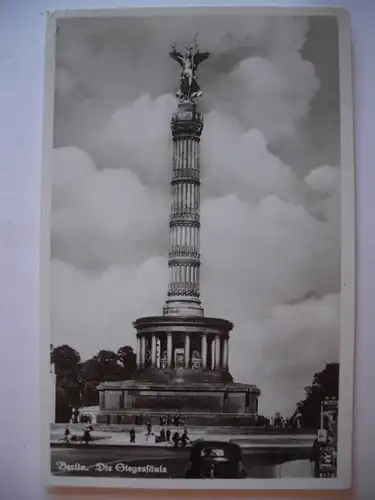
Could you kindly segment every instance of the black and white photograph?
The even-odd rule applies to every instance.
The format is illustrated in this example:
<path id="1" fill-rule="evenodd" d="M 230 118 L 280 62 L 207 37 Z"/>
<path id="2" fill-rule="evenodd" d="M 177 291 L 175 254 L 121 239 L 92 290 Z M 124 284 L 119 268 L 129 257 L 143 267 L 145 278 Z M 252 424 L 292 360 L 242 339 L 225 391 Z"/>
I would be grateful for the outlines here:
<path id="1" fill-rule="evenodd" d="M 312 489 L 342 489 L 351 487 L 354 348 L 354 176 L 349 18 L 340 8 L 178 8 L 51 12 L 47 25 L 42 195 L 42 337 L 44 400 L 49 484 L 151 488 Z"/>

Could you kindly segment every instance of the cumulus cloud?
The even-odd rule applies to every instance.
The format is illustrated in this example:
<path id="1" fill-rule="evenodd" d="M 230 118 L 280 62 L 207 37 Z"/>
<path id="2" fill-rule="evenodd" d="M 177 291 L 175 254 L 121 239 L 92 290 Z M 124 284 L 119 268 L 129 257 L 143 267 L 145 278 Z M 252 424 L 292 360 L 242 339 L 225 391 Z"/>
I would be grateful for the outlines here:
<path id="1" fill-rule="evenodd" d="M 308 118 L 313 99 L 320 87 L 313 63 L 304 60 L 300 52 L 308 35 L 307 18 L 280 18 L 238 19 L 194 19 L 202 46 L 214 52 L 201 80 L 204 91 L 205 122 L 201 146 L 202 185 L 201 230 L 201 290 L 206 314 L 226 318 L 235 323 L 230 343 L 231 370 L 237 381 L 257 384 L 263 392 L 259 409 L 265 413 L 279 411 L 290 413 L 315 371 L 338 359 L 340 270 L 340 166 L 317 165 L 306 173 L 306 166 L 286 165 L 271 145 L 295 137 L 300 121 Z M 173 83 L 178 81 L 178 69 L 161 55 L 171 40 L 188 42 L 194 29 L 180 20 L 166 25 L 149 23 L 147 35 L 141 36 L 144 20 L 123 32 L 125 21 L 114 20 L 109 36 L 107 22 L 96 20 L 89 24 L 68 24 L 59 31 L 58 46 L 57 101 L 68 103 L 61 112 L 57 103 L 56 147 L 53 159 L 52 268 L 52 343 L 69 343 L 86 358 L 101 348 L 116 349 L 123 344 L 136 345 L 131 322 L 141 315 L 161 314 L 167 288 L 168 217 L 170 205 L 171 143 L 169 122 L 176 105 Z M 95 65 L 101 67 L 100 78 L 95 80 Z M 74 101 L 82 92 L 89 97 Z M 123 43 L 133 39 L 132 49 Z M 77 101 L 77 110 L 68 109 Z"/>

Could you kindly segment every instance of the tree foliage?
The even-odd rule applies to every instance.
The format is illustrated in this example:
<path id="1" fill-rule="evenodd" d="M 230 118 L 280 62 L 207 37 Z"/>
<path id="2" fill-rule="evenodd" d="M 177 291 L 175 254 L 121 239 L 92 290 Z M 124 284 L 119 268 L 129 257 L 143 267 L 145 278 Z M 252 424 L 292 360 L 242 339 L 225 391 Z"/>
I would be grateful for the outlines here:
<path id="1" fill-rule="evenodd" d="M 305 399 L 297 403 L 295 414 L 300 413 L 301 423 L 302 427 L 310 428 L 315 430 L 319 428 L 320 422 L 321 403 L 326 397 L 339 399 L 339 363 L 328 363 L 323 370 L 314 374 L 311 387 L 308 388 L 307 394 Z"/>
<path id="2" fill-rule="evenodd" d="M 109 350 L 102 350 L 88 360 L 82 361 L 79 353 L 68 345 L 62 345 L 57 347 L 51 346 L 50 353 L 51 363 L 55 364 L 56 382 L 56 420 L 59 422 L 65 422 L 69 420 L 72 408 L 77 408 L 83 406 L 87 406 L 98 405 L 98 399 L 99 399 L 97 387 L 101 382 L 127 380 L 131 378 L 136 368 L 136 356 L 133 349 L 129 346 L 123 346 L 116 352 Z"/>

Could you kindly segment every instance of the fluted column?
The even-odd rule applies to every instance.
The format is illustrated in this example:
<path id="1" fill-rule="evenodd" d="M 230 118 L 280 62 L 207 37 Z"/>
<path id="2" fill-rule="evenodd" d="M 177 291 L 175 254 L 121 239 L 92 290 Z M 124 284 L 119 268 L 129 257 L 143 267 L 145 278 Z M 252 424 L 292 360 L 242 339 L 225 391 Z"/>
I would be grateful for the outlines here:
<path id="1" fill-rule="evenodd" d="M 216 340 L 214 337 L 211 342 L 211 370 L 214 370 L 215 368 L 215 352 Z"/>
<path id="2" fill-rule="evenodd" d="M 228 368 L 228 351 L 229 353 L 228 346 L 228 338 L 225 338 L 223 342 L 223 367 L 226 371 Z"/>
<path id="3" fill-rule="evenodd" d="M 206 334 L 202 334 L 201 339 L 201 348 L 202 366 L 203 370 L 206 370 L 207 366 L 207 338 Z"/>
<path id="4" fill-rule="evenodd" d="M 171 368 L 172 364 L 172 333 L 168 332 L 167 337 L 167 367 L 170 368 Z"/>
<path id="5" fill-rule="evenodd" d="M 190 335 L 187 333 L 185 336 L 185 347 L 184 345 L 185 350 L 184 354 L 185 360 L 185 368 L 189 368 L 190 366 Z"/>
<path id="6" fill-rule="evenodd" d="M 218 370 L 221 368 L 220 357 L 220 337 L 218 336 L 216 336 L 215 341 L 215 369 Z"/>
<path id="7" fill-rule="evenodd" d="M 196 112 L 196 105 L 192 102 L 179 103 L 178 110 L 172 117 L 171 125 L 173 141 L 172 195 L 173 199 L 169 224 L 170 228 L 169 255 L 170 280 L 168 286 L 168 297 L 164 309 L 164 315 L 184 315 L 203 316 L 203 310 L 200 299 L 199 280 L 200 257 L 199 250 L 200 210 L 200 177 L 199 154 L 199 143 L 203 125 L 203 114 Z"/>
<path id="8" fill-rule="evenodd" d="M 156 337 L 154 333 L 152 336 L 151 354 L 151 363 L 152 367 L 156 367 Z"/>

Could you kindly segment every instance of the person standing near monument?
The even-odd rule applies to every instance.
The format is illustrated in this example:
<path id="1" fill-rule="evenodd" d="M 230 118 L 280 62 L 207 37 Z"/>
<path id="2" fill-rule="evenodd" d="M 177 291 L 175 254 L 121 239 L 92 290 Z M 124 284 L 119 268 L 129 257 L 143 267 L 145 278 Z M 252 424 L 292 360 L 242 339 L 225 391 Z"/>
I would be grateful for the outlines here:
<path id="1" fill-rule="evenodd" d="M 130 437 L 130 443 L 135 443 L 135 431 L 134 427 L 132 427 L 129 433 Z"/>

